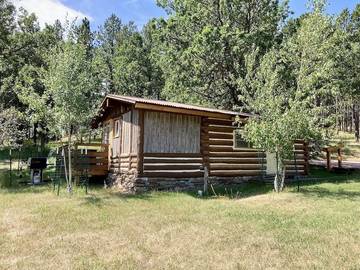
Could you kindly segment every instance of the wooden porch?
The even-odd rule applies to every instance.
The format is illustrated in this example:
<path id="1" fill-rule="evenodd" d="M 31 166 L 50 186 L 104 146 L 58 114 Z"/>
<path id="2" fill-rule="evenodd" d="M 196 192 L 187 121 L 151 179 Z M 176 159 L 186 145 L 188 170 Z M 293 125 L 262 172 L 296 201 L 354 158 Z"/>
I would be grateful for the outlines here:
<path id="1" fill-rule="evenodd" d="M 73 152 L 73 167 L 74 175 L 77 176 L 86 175 L 90 177 L 106 177 L 108 173 L 109 169 L 109 145 L 105 144 L 97 143 L 79 143 L 75 145 L 75 149 Z"/>

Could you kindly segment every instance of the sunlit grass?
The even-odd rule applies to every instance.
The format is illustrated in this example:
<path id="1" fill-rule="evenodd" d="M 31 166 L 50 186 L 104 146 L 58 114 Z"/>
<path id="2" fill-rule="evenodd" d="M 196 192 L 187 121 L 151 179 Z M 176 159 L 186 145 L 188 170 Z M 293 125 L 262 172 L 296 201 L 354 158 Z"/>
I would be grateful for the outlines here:
<path id="1" fill-rule="evenodd" d="M 124 195 L 99 188 L 92 188 L 87 196 L 80 188 L 71 197 L 62 189 L 59 197 L 54 194 L 50 186 L 34 187 L 20 187 L 0 191 L 0 269 L 163 269 L 320 269 L 356 269 L 360 267 L 360 182 L 355 175 L 347 179 L 340 178 L 337 182 L 303 185 L 298 194 L 296 186 L 289 187 L 281 194 L 272 193 L 271 186 L 248 185 L 231 191 L 238 194 L 237 199 L 229 199 L 230 189 L 218 191 L 218 197 L 200 198 L 191 193 L 175 193 L 155 192 L 134 196 Z"/>

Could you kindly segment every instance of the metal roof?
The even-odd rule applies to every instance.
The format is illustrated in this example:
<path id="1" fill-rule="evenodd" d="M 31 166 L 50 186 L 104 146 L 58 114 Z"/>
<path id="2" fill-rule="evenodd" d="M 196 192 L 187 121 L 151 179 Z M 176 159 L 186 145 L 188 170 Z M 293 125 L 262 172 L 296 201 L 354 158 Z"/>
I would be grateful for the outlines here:
<path id="1" fill-rule="evenodd" d="M 108 94 L 105 99 L 107 98 L 116 100 L 131 104 L 142 103 L 161 106 L 168 107 L 183 109 L 193 110 L 200 111 L 215 113 L 226 114 L 228 115 L 249 117 L 252 116 L 251 114 L 226 110 L 216 109 L 203 107 L 201 106 L 190 105 L 179 103 L 160 100 L 147 99 L 143 98 L 128 96 L 109 94 Z"/>

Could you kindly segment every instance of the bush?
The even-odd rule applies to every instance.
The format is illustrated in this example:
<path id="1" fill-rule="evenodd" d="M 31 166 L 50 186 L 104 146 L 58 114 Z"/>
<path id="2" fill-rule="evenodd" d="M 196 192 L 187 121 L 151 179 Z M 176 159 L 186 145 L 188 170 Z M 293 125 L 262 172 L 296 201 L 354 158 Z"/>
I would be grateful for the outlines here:
<path id="1" fill-rule="evenodd" d="M 9 172 L 0 172 L 0 189 L 8 188 L 13 187 L 15 187 L 17 184 L 17 180 L 16 182 L 15 178 L 14 174 L 11 181 Z"/>

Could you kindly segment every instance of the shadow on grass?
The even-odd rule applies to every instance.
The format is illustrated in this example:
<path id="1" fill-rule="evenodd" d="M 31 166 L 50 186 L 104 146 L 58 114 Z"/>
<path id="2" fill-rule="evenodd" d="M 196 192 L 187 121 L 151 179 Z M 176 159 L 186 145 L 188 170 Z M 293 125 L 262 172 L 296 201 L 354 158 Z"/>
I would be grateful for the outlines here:
<path id="1" fill-rule="evenodd" d="M 156 197 L 154 193 L 153 192 L 149 192 L 138 194 L 129 194 L 118 192 L 117 192 L 110 190 L 103 190 L 103 191 L 99 193 L 95 193 L 91 191 L 90 190 L 89 194 L 82 197 L 83 202 L 80 204 L 86 205 L 90 205 L 95 206 L 100 208 L 104 206 L 106 204 L 110 203 L 112 199 L 120 200 L 123 202 L 128 202 L 134 200 L 150 200 L 155 198 Z"/>
<path id="2" fill-rule="evenodd" d="M 263 183 L 254 183 L 244 183 L 240 185 L 229 186 L 225 187 L 214 187 L 214 190 L 209 186 L 209 194 L 204 196 L 200 197 L 197 192 L 185 192 L 189 195 L 194 197 L 198 199 L 203 199 L 207 200 L 216 199 L 220 197 L 232 199 L 243 199 L 255 196 L 266 194 L 273 191 L 273 185 L 267 185 Z"/>
<path id="3" fill-rule="evenodd" d="M 11 194 L 30 194 L 28 193 L 38 194 L 46 192 L 49 192 L 50 188 L 50 185 L 46 185 L 48 184 L 39 186 L 27 185 L 20 185 L 3 188 L 0 188 L 0 192 Z"/>
<path id="4" fill-rule="evenodd" d="M 339 188 L 341 189 L 335 190 L 330 190 L 326 188 L 318 186 L 308 186 L 310 187 L 300 189 L 300 193 L 304 195 L 305 197 L 326 198 L 334 199 L 339 200 L 347 199 L 348 200 L 356 201 L 360 200 L 360 192 L 354 191 L 349 191 Z"/>
<path id="5" fill-rule="evenodd" d="M 346 190 L 339 186 L 349 183 L 360 183 L 360 171 L 353 171 L 349 173 L 340 173 L 328 172 L 327 170 L 320 168 L 312 168 L 311 173 L 308 180 L 301 181 L 298 183 L 294 182 L 289 186 L 292 190 L 292 192 L 298 192 L 297 189 L 299 183 L 299 193 L 300 193 L 307 197 L 326 198 L 337 199 L 360 200 L 360 192 Z M 334 187 L 328 187 L 330 188 L 320 186 L 324 184 L 330 184 Z"/>

